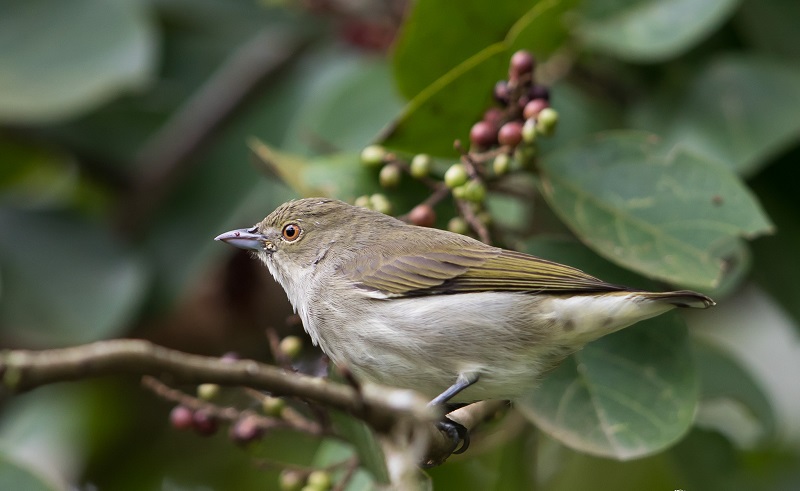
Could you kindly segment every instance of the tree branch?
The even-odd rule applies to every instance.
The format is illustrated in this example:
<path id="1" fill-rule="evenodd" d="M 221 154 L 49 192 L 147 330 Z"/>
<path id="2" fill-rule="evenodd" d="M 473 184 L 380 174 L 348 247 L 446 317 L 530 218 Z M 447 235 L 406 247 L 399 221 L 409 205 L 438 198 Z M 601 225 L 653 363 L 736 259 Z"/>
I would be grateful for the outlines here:
<path id="1" fill-rule="evenodd" d="M 453 451 L 453 442 L 433 425 L 443 416 L 439 410 L 429 407 L 426 399 L 413 391 L 392 389 L 370 384 L 359 388 L 293 372 L 251 360 L 223 360 L 219 358 L 189 354 L 159 346 L 143 340 L 123 339 L 97 342 L 75 347 L 37 351 L 21 350 L 8 350 L 0 352 L 0 392 L 22 392 L 53 383 L 77 380 L 100 376 L 129 374 L 142 376 L 169 377 L 175 383 L 213 383 L 230 386 L 242 386 L 268 391 L 275 396 L 292 396 L 346 412 L 363 421 L 380 434 L 395 440 L 411 437 L 397 437 L 401 433 L 413 433 L 415 442 L 425 442 L 425 449 L 413 452 L 416 462 L 428 466 L 442 464 Z M 493 401 L 474 404 L 452 412 L 449 416 L 470 429 L 496 411 L 500 402 Z"/>

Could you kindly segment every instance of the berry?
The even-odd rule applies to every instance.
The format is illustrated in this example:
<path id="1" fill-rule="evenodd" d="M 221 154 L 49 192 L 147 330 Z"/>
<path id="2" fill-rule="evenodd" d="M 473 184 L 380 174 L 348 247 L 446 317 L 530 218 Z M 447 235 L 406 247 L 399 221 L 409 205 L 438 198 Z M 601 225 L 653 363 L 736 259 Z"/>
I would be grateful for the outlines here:
<path id="1" fill-rule="evenodd" d="M 453 196 L 457 199 L 465 199 L 466 195 L 466 184 L 455 187 L 456 188 L 452 188 L 452 192 Z"/>
<path id="2" fill-rule="evenodd" d="M 252 416 L 246 416 L 243 418 L 238 420 L 229 430 L 229 437 L 235 442 L 239 444 L 244 444 L 249 443 L 261 437 L 264 432 L 263 428 L 259 425 L 258 420 Z"/>
<path id="3" fill-rule="evenodd" d="M 452 232 L 460 234 L 465 234 L 469 231 L 469 227 L 465 220 L 459 216 L 451 218 L 448 222 L 447 229 Z"/>
<path id="4" fill-rule="evenodd" d="M 524 142 L 529 143 L 533 143 L 536 139 L 537 134 L 536 127 L 536 120 L 532 118 L 525 120 L 522 129 L 522 138 Z"/>
<path id="5" fill-rule="evenodd" d="M 280 341 L 279 346 L 280 351 L 288 357 L 291 358 L 296 358 L 300 353 L 302 351 L 303 343 L 302 339 L 297 336 L 290 335 L 285 337 Z"/>
<path id="6" fill-rule="evenodd" d="M 199 384 L 196 391 L 198 398 L 205 400 L 211 400 L 217 397 L 220 391 L 220 387 L 218 384 L 210 383 Z"/>
<path id="7" fill-rule="evenodd" d="M 518 145 L 522 139 L 522 125 L 517 121 L 512 121 L 503 125 L 500 129 L 498 135 L 498 140 L 500 144 L 514 147 Z"/>
<path id="8" fill-rule="evenodd" d="M 486 122 L 497 128 L 501 126 L 502 120 L 504 115 L 502 110 L 496 107 L 492 107 L 487 110 L 484 114 L 482 119 Z"/>
<path id="9" fill-rule="evenodd" d="M 493 170 L 495 174 L 499 176 L 507 173 L 510 169 L 510 158 L 508 154 L 503 153 L 496 156 L 493 162 Z"/>
<path id="10" fill-rule="evenodd" d="M 468 182 L 465 186 L 464 199 L 474 203 L 480 203 L 485 199 L 486 195 L 486 189 L 483 183 L 477 179 L 473 179 Z"/>
<path id="11" fill-rule="evenodd" d="M 377 193 L 370 196 L 370 208 L 381 213 L 386 214 L 391 214 L 392 210 L 392 206 L 390 202 L 386 196 L 382 194 Z"/>
<path id="12" fill-rule="evenodd" d="M 363 149 L 360 155 L 361 160 L 363 164 L 370 166 L 376 166 L 382 164 L 386 156 L 386 150 L 382 146 L 376 145 L 370 145 Z"/>
<path id="13" fill-rule="evenodd" d="M 285 406 L 285 401 L 281 398 L 269 396 L 265 396 L 262 402 L 262 411 L 267 415 L 275 417 L 279 417 L 281 414 Z"/>
<path id="14" fill-rule="evenodd" d="M 473 125 L 470 131 L 470 140 L 476 147 L 489 147 L 497 141 L 497 131 L 496 127 L 485 121 L 479 121 Z"/>
<path id="15" fill-rule="evenodd" d="M 315 489 L 319 491 L 324 491 L 328 489 L 332 486 L 332 481 L 331 476 L 328 472 L 320 470 L 315 470 L 310 473 L 307 479 L 307 486 Z"/>
<path id="16" fill-rule="evenodd" d="M 519 168 L 525 169 L 530 167 L 533 162 L 536 155 L 536 147 L 532 145 L 521 145 L 517 147 L 514 156 L 514 158 Z"/>
<path id="17" fill-rule="evenodd" d="M 193 411 L 188 407 L 181 405 L 176 405 L 170 413 L 170 422 L 174 429 L 185 430 L 193 427 Z"/>
<path id="18" fill-rule="evenodd" d="M 436 216 L 435 212 L 431 206 L 426 204 L 420 204 L 413 208 L 409 213 L 408 218 L 411 223 L 418 226 L 433 227 L 436 220 Z"/>
<path id="19" fill-rule="evenodd" d="M 526 104 L 523 110 L 523 115 L 525 119 L 536 118 L 542 109 L 549 107 L 548 101 L 540 98 L 541 99 L 534 99 Z"/>
<path id="20" fill-rule="evenodd" d="M 496 83 L 494 90 L 494 97 L 496 101 L 502 104 L 508 104 L 510 95 L 508 84 L 505 80 L 501 80 Z"/>
<path id="21" fill-rule="evenodd" d="M 367 195 L 362 195 L 355 199 L 354 204 L 356 206 L 364 208 L 370 208 L 370 197 Z"/>
<path id="22" fill-rule="evenodd" d="M 466 183 L 469 176 L 463 164 L 457 163 L 452 165 L 445 173 L 444 177 L 444 181 L 447 186 L 452 189 L 462 185 Z"/>
<path id="23" fill-rule="evenodd" d="M 193 412 L 193 417 L 192 426 L 197 433 L 204 436 L 212 435 L 218 430 L 218 422 L 216 418 L 207 411 L 201 409 Z"/>
<path id="24" fill-rule="evenodd" d="M 529 51 L 521 50 L 514 53 L 511 58 L 509 68 L 509 80 L 518 80 L 523 77 L 531 75 L 533 71 L 535 62 L 533 55 Z"/>
<path id="25" fill-rule="evenodd" d="M 540 85 L 534 85 L 529 89 L 528 94 L 531 100 L 539 99 L 543 99 L 549 101 L 550 97 L 549 90 L 546 86 Z"/>
<path id="26" fill-rule="evenodd" d="M 536 130 L 546 136 L 552 134 L 558 121 L 558 113 L 550 107 L 542 109 L 537 119 Z"/>
<path id="27" fill-rule="evenodd" d="M 382 187 L 388 188 L 395 187 L 399 184 L 401 177 L 401 172 L 400 168 L 396 165 L 392 164 L 386 164 L 381 170 L 379 176 L 379 182 Z"/>
<path id="28" fill-rule="evenodd" d="M 415 178 L 419 179 L 425 177 L 430 173 L 432 165 L 432 160 L 430 156 L 426 154 L 416 154 L 413 158 L 410 164 L 410 174 Z"/>

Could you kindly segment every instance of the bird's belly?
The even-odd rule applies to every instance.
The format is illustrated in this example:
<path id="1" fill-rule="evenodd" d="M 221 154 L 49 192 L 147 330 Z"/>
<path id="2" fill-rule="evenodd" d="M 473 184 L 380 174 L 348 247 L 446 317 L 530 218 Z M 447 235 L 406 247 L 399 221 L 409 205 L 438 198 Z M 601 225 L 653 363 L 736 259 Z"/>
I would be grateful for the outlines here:
<path id="1" fill-rule="evenodd" d="M 553 318 L 539 309 L 541 296 L 488 292 L 385 300 L 372 299 L 361 311 L 343 310 L 336 303 L 320 304 L 310 308 L 306 325 L 317 334 L 321 347 L 336 364 L 346 366 L 359 378 L 390 386 L 414 389 L 430 397 L 438 395 L 454 383 L 459 374 L 477 374 L 479 381 L 454 398 L 453 402 L 468 402 L 485 399 L 512 399 L 534 386 L 541 372 L 568 354 L 569 350 L 552 342 Z"/>

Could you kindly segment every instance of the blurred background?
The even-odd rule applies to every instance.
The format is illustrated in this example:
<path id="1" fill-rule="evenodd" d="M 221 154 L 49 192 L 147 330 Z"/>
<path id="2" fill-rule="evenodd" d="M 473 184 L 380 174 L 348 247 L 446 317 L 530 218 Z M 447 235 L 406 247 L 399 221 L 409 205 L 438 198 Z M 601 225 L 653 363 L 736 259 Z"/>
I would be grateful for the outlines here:
<path id="1" fill-rule="evenodd" d="M 667 0 L 499 2 L 423 0 L 0 0 L 0 348 L 44 349 L 120 337 L 142 338 L 187 352 L 217 356 L 229 352 L 264 361 L 272 359 L 264 330 L 271 327 L 282 336 L 303 333 L 281 290 L 257 262 L 212 240 L 218 233 L 255 224 L 280 203 L 303 194 L 330 194 L 348 200 L 379 190 L 377 173 L 360 165 L 357 154 L 375 140 L 407 153 L 426 152 L 454 162 L 453 139 L 466 140 L 471 126 L 491 104 L 494 82 L 505 77 L 511 48 L 529 48 L 538 59 L 537 78 L 551 87 L 550 104 L 560 115 L 558 133 L 541 146 L 543 157 L 599 131 L 619 129 L 648 130 L 729 167 L 770 219 L 776 233 L 739 242 L 720 286 L 706 288 L 720 303 L 713 311 L 687 317 L 702 386 L 692 429 L 671 448 L 627 462 L 577 452 L 528 427 L 511 437 L 488 443 L 430 472 L 434 489 L 583 489 L 606 481 L 618 489 L 800 489 L 800 330 L 800 220 L 800 144 L 800 3 L 793 0 Z M 279 489 L 280 462 L 309 466 L 331 457 L 328 442 L 280 431 L 250 447 L 235 446 L 222 431 L 208 438 L 169 426 L 170 403 L 141 388 L 139 379 L 122 377 L 55 385 L 0 400 L 0 489 Z M 521 204 L 497 200 L 498 222 L 531 232 L 583 237 L 532 196 Z M 408 182 L 390 194 L 396 215 L 406 213 L 424 194 Z M 270 166 L 252 151 L 261 144 L 280 154 Z M 451 203 L 436 222 L 442 227 L 455 212 Z M 368 478 L 359 480 L 361 490 L 373 487 Z"/>

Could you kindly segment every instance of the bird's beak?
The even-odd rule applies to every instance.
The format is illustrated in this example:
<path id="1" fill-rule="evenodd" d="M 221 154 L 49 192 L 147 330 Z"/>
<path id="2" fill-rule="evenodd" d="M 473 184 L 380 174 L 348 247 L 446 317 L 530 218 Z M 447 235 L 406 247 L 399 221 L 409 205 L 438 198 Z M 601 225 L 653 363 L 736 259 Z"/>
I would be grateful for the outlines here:
<path id="1" fill-rule="evenodd" d="M 225 242 L 231 245 L 242 249 L 262 251 L 265 249 L 265 242 L 266 238 L 262 235 L 251 231 L 254 229 L 239 229 L 223 233 L 216 237 L 215 240 Z"/>

